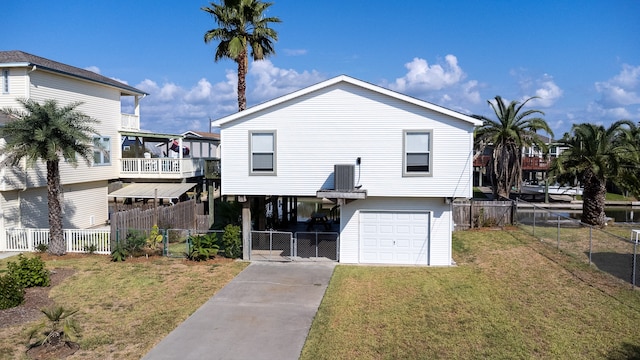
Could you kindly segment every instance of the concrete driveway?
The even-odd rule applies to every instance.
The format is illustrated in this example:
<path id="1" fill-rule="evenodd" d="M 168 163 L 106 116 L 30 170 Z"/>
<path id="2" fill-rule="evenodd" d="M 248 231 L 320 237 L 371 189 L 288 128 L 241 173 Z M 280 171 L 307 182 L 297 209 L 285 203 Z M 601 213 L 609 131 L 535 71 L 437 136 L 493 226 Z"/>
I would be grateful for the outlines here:
<path id="1" fill-rule="evenodd" d="M 277 263 L 255 262 L 251 264 L 143 357 L 144 360 L 180 359 L 180 360 L 201 359 L 298 359 L 313 320 L 333 272 L 335 262 Z"/>

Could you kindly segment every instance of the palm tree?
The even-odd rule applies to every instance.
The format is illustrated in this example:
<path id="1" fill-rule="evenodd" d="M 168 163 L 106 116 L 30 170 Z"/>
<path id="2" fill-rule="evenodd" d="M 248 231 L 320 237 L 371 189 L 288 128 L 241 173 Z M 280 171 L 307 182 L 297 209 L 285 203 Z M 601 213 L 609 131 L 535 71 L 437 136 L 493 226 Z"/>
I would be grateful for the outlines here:
<path id="1" fill-rule="evenodd" d="M 493 153 L 488 165 L 491 170 L 490 177 L 492 181 L 494 198 L 509 198 L 512 186 L 520 186 L 522 179 L 522 147 L 535 145 L 546 152 L 547 146 L 541 138 L 536 135 L 536 130 L 543 130 L 553 137 L 553 132 L 543 118 L 530 116 L 537 114 L 545 115 L 541 110 L 522 110 L 526 103 L 535 98 L 530 98 L 521 103 L 512 100 L 508 105 L 500 96 L 496 96 L 494 101 L 487 101 L 495 113 L 497 120 L 493 120 L 481 115 L 473 115 L 473 117 L 484 121 L 483 125 L 475 130 L 475 145 L 482 151 L 485 146 L 493 146 Z"/>
<path id="2" fill-rule="evenodd" d="M 82 103 L 77 102 L 62 107 L 54 100 L 47 100 L 42 104 L 32 100 L 18 99 L 24 110 L 6 108 L 0 111 L 9 117 L 10 121 L 0 128 L 0 137 L 4 138 L 6 142 L 0 153 L 6 156 L 4 163 L 15 166 L 25 157 L 31 166 L 39 160 L 46 162 L 47 181 L 48 217 L 50 229 L 50 238 L 48 252 L 57 255 L 63 255 L 66 251 L 62 229 L 61 186 L 59 163 L 61 158 L 74 166 L 77 165 L 77 154 L 90 165 L 93 154 L 93 136 L 96 132 L 91 125 L 98 122 L 75 109 Z"/>
<path id="3" fill-rule="evenodd" d="M 566 135 L 560 142 L 560 146 L 565 148 L 554 163 L 552 169 L 552 174 L 557 181 L 563 183 L 569 182 L 572 178 L 576 178 L 583 184 L 583 209 L 581 221 L 587 224 L 599 226 L 604 226 L 606 222 L 605 211 L 606 182 L 610 181 L 618 185 L 622 186 L 629 181 L 629 169 L 635 168 L 637 154 L 632 137 L 633 123 L 625 120 L 614 122 L 609 128 L 599 125 L 585 123 L 573 125 L 571 133 Z"/>
<path id="4" fill-rule="evenodd" d="M 280 19 L 276 17 L 266 17 L 265 12 L 274 3 L 267 3 L 256 0 L 222 0 L 221 5 L 211 2 L 209 7 L 202 7 L 201 10 L 211 14 L 219 27 L 207 31 L 204 36 L 204 42 L 219 41 L 214 58 L 216 62 L 221 59 L 228 58 L 234 60 L 238 66 L 238 81 L 237 85 L 238 107 L 239 111 L 246 109 L 246 75 L 248 71 L 248 47 L 251 46 L 251 56 L 253 60 L 261 60 L 275 53 L 273 42 L 277 40 L 278 36 L 276 31 L 269 27 L 270 23 L 280 23 Z"/>

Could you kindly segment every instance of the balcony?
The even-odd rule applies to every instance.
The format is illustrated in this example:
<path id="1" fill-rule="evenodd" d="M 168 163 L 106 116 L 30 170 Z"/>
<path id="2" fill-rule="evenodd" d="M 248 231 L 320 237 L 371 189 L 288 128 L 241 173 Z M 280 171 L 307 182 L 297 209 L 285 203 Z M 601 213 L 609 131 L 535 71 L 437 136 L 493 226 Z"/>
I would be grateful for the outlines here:
<path id="1" fill-rule="evenodd" d="M 121 116 L 121 125 L 119 130 L 130 131 L 139 131 L 140 129 L 140 120 L 139 116 L 131 114 L 126 114 L 122 113 Z"/>
<path id="2" fill-rule="evenodd" d="M 204 175 L 205 165 L 205 158 L 125 158 L 120 160 L 120 178 L 139 179 L 182 179 Z"/>
<path id="3" fill-rule="evenodd" d="M 522 157 L 522 170 L 527 171 L 545 171 L 549 170 L 550 165 L 552 161 L 540 157 L 535 156 L 531 157 Z"/>

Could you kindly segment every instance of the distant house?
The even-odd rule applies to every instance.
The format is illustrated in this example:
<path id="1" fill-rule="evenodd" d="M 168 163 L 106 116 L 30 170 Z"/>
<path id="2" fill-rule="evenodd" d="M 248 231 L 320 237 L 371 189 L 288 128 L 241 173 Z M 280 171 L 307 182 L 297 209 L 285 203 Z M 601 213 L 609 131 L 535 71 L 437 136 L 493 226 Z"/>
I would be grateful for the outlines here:
<path id="1" fill-rule="evenodd" d="M 19 108 L 18 98 L 32 99 L 41 102 L 47 99 L 56 99 L 61 106 L 80 100 L 83 104 L 77 109 L 100 122 L 95 127 L 98 133 L 93 141 L 100 144 L 100 151 L 96 151 L 91 166 L 81 160 L 76 168 L 62 161 L 60 166 L 63 198 L 63 228 L 81 229 L 104 225 L 109 217 L 108 198 L 139 196 L 145 190 L 143 185 L 138 192 L 134 183 L 170 183 L 176 186 L 163 186 L 167 194 L 158 194 L 158 198 L 173 199 L 199 184 L 204 189 L 203 177 L 209 160 L 214 166 L 219 166 L 218 150 L 219 140 L 216 134 L 168 134 L 140 131 L 140 100 L 148 95 L 143 91 L 96 73 L 20 51 L 0 51 L 0 108 L 12 107 Z M 5 229 L 20 228 L 48 228 L 48 213 L 45 163 L 40 163 L 33 167 L 27 167 L 24 160 L 18 167 L 0 167 L 0 252 L 6 248 Z M 131 183 L 125 193 L 109 192 L 109 184 L 116 181 Z M 197 149 L 198 154 L 191 153 L 188 159 L 184 157 L 186 146 L 183 140 L 193 149 Z M 120 113 L 124 107 L 132 109 L 131 114 Z M 173 147 L 178 151 L 168 150 Z"/>
<path id="2" fill-rule="evenodd" d="M 326 199 L 340 205 L 339 235 L 339 261 L 345 263 L 451 265 L 452 199 L 472 197 L 473 129 L 482 122 L 463 114 L 346 76 L 334 78 L 215 121 L 214 125 L 219 126 L 222 144 L 222 195 L 234 196 L 249 203 L 255 200 L 264 202 L 267 197 Z M 243 228 L 245 247 L 252 245 L 246 230 L 251 227 L 246 205 Z M 260 231 L 263 225 L 258 221 L 253 227 Z"/>
<path id="3" fill-rule="evenodd" d="M 93 141 L 101 145 L 102 151 L 96 151 L 92 164 L 88 167 L 84 161 L 80 161 L 76 169 L 62 161 L 60 167 L 63 195 L 63 226 L 67 228 L 84 228 L 105 224 L 108 216 L 107 197 L 108 181 L 119 177 L 120 141 L 119 131 L 124 121 L 131 126 L 139 125 L 139 101 L 147 94 L 143 91 L 98 74 L 20 51 L 0 51 L 0 75 L 2 86 L 0 93 L 0 107 L 20 108 L 16 98 L 32 99 L 41 102 L 47 99 L 56 99 L 62 106 L 79 100 L 84 103 L 77 109 L 100 121 L 95 127 L 98 133 Z M 40 162 L 35 168 L 27 167 L 24 160 L 18 167 L 1 167 L 0 173 L 0 236 L 4 236 L 4 229 L 21 227 L 48 228 L 46 178 L 46 166 Z M 133 114 L 121 114 L 121 99 L 132 98 Z"/>

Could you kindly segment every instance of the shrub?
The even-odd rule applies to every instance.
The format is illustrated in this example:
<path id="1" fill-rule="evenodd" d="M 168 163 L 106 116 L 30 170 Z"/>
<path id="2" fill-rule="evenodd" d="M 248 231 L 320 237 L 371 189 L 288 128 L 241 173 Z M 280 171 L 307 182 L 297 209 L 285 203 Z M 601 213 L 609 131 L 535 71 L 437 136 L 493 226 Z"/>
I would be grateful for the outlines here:
<path id="1" fill-rule="evenodd" d="M 26 258 L 21 253 L 18 257 L 18 262 L 8 262 L 7 266 L 8 270 L 8 276 L 14 279 L 17 284 L 23 288 L 38 286 L 49 286 L 50 282 L 50 273 L 45 267 L 44 261 L 39 257 Z"/>
<path id="2" fill-rule="evenodd" d="M 94 254 L 97 250 L 97 246 L 95 244 L 91 244 L 89 245 L 85 245 L 83 249 L 86 253 L 90 254 Z"/>
<path id="3" fill-rule="evenodd" d="M 111 257 L 113 262 L 118 262 L 125 261 L 126 257 L 128 256 L 128 252 L 122 244 L 122 243 L 118 241 L 114 247 L 111 253 Z"/>
<path id="4" fill-rule="evenodd" d="M 47 252 L 48 248 L 48 245 L 45 243 L 39 243 L 36 247 L 36 251 L 42 253 L 43 253 Z"/>
<path id="5" fill-rule="evenodd" d="M 0 309 L 6 309 L 18 306 L 24 301 L 24 290 L 9 274 L 4 276 L 0 276 Z"/>
<path id="6" fill-rule="evenodd" d="M 162 243 L 163 239 L 163 235 L 161 234 L 159 229 L 157 225 L 154 225 L 149 235 L 146 240 L 146 244 L 147 248 L 153 251 L 155 251 L 159 250 L 160 246 Z"/>
<path id="7" fill-rule="evenodd" d="M 129 230 L 124 243 L 124 247 L 127 252 L 127 254 L 135 257 L 144 255 L 143 249 L 146 245 L 146 235 L 141 231 Z"/>
<path id="8" fill-rule="evenodd" d="M 190 237 L 188 250 L 186 254 L 186 258 L 193 261 L 205 261 L 210 258 L 215 256 L 219 250 L 219 246 L 217 243 L 217 239 L 216 234 L 207 234 L 205 235 L 198 235 Z"/>
<path id="9" fill-rule="evenodd" d="M 242 241 L 240 235 L 240 227 L 236 225 L 228 224 L 224 229 L 224 233 L 222 237 L 222 248 L 224 252 L 225 257 L 230 258 L 239 258 L 242 254 Z"/>

